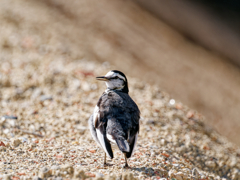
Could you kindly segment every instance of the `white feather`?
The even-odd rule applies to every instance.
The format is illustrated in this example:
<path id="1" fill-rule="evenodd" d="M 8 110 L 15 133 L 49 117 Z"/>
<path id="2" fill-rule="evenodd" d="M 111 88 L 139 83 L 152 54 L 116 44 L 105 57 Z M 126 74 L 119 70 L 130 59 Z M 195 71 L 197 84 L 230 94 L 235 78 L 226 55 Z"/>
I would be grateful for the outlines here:
<path id="1" fill-rule="evenodd" d="M 112 136 L 113 135 L 107 134 L 107 139 L 113 143 L 117 144 L 116 143 L 116 142 L 112 137 Z"/>
<path id="2" fill-rule="evenodd" d="M 90 132 L 93 138 L 100 148 L 102 148 L 102 147 L 98 140 L 93 128 L 90 127 Z M 93 123 L 92 121 L 91 123 Z M 92 120 L 93 122 L 93 119 Z M 92 125 L 91 124 L 91 126 L 92 126 Z"/>
<path id="3" fill-rule="evenodd" d="M 108 152 L 106 148 L 106 144 L 105 143 L 103 134 L 101 133 L 99 129 L 96 129 L 98 139 L 102 147 L 108 156 L 111 158 L 111 157 Z"/>
<path id="4" fill-rule="evenodd" d="M 138 133 L 136 133 L 135 138 L 133 150 L 132 150 L 130 158 L 132 156 L 135 149 L 138 137 Z"/>
<path id="5" fill-rule="evenodd" d="M 96 122 L 98 119 L 100 115 L 99 112 L 99 107 L 96 105 L 94 109 L 93 118 L 93 124 L 95 127 Z M 97 128 L 96 126 L 95 128 Z"/>
<path id="6" fill-rule="evenodd" d="M 114 80 L 106 81 L 106 85 L 108 89 L 120 89 L 124 88 L 123 83 L 123 81 L 119 79 L 112 79 Z"/>

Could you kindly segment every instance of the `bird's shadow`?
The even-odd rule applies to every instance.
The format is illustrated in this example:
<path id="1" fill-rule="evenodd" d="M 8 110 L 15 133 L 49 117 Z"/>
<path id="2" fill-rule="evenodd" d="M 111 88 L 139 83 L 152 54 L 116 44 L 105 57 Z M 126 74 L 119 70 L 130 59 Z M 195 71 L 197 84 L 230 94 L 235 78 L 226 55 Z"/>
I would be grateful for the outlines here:
<path id="1" fill-rule="evenodd" d="M 139 174 L 137 173 L 142 173 L 145 177 L 145 178 L 154 176 L 158 176 L 162 178 L 164 178 L 168 177 L 168 175 L 167 171 L 162 169 L 150 167 L 142 166 L 138 167 L 134 166 L 127 166 L 129 167 L 120 166 L 122 167 L 122 171 L 128 173 L 133 173 L 134 177 L 136 173 Z M 102 169 L 108 169 L 108 167 L 111 167 L 115 165 L 114 163 L 108 163 L 110 162 L 106 163 L 108 164 L 102 165 Z"/>

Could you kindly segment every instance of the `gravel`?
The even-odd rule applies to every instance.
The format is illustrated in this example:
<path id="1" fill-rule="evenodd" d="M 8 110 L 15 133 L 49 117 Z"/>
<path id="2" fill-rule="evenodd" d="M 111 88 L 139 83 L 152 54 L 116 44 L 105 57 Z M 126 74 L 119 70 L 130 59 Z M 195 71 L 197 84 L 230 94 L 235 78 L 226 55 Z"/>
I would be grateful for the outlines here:
<path id="1" fill-rule="evenodd" d="M 87 121 L 93 111 L 94 107 L 105 88 L 105 84 L 95 80 L 95 76 L 102 75 L 114 68 L 106 62 L 102 64 L 94 62 L 90 59 L 73 57 L 71 52 L 66 52 L 61 49 L 52 47 L 44 48 L 47 52 L 43 54 L 41 50 L 44 46 L 40 40 L 33 45 L 21 45 L 21 37 L 16 35 L 17 39 L 16 43 L 6 47 L 12 50 L 6 50 L 0 56 L 0 110 L 0 179 L 92 179 L 170 179 L 184 180 L 189 179 L 231 179 L 236 180 L 240 179 L 240 149 L 229 142 L 217 132 L 206 125 L 207 120 L 204 116 L 181 103 L 171 97 L 159 87 L 145 83 L 138 79 L 128 77 L 131 96 L 138 105 L 141 111 L 140 130 L 137 147 L 133 157 L 129 161 L 130 168 L 126 169 L 122 168 L 124 157 L 118 150 L 114 150 L 115 159 L 107 159 L 109 166 L 102 167 L 104 155 L 93 140 L 88 129 Z"/>

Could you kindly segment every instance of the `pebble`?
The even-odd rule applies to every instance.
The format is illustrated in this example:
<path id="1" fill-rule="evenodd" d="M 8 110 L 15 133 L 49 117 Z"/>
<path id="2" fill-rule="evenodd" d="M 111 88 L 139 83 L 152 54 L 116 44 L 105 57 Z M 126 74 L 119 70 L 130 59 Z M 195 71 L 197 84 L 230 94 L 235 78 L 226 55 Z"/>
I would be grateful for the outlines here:
<path id="1" fill-rule="evenodd" d="M 170 178 L 174 178 L 176 173 L 178 172 L 174 169 L 171 169 L 168 173 L 168 174 Z"/>
<path id="2" fill-rule="evenodd" d="M 51 170 L 51 175 L 55 176 L 59 176 L 60 174 L 60 167 L 55 165 L 51 166 L 50 172 Z"/>
<path id="3" fill-rule="evenodd" d="M 74 172 L 74 174 L 73 178 L 77 178 L 84 179 L 87 177 L 84 172 L 84 171 L 80 169 L 76 169 Z"/>
<path id="4" fill-rule="evenodd" d="M 38 177 L 42 178 L 43 179 L 48 177 L 51 176 L 51 172 L 49 168 L 47 167 L 43 167 L 43 169 L 42 167 L 38 173 Z"/>
<path id="5" fill-rule="evenodd" d="M 182 180 L 183 179 L 181 175 L 177 174 L 176 173 L 175 178 L 178 180 Z"/>
<path id="6" fill-rule="evenodd" d="M 74 171 L 74 169 L 72 165 L 68 164 L 61 166 L 61 171 L 62 171 L 66 174 L 73 175 Z"/>
<path id="7" fill-rule="evenodd" d="M 18 146 L 22 143 L 20 139 L 11 139 L 11 142 L 14 147 L 17 147 Z"/>
<path id="8" fill-rule="evenodd" d="M 196 177 L 194 178 L 199 178 L 199 173 L 197 169 L 195 167 L 192 171 L 192 176 Z"/>
<path id="9" fill-rule="evenodd" d="M 53 100 L 53 97 L 51 96 L 45 95 L 43 95 L 40 97 L 40 101 Z"/>
<path id="10" fill-rule="evenodd" d="M 95 173 L 97 178 L 99 177 L 103 177 L 105 176 L 101 173 Z"/>
<path id="11" fill-rule="evenodd" d="M 217 164 L 213 161 L 206 161 L 205 163 L 207 167 L 214 168 L 216 165 Z"/>

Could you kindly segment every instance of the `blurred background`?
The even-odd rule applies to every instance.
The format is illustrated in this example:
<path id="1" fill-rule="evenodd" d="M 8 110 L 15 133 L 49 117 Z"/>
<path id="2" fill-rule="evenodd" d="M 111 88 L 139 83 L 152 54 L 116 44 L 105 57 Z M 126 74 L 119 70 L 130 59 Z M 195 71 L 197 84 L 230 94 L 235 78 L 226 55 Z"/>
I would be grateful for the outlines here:
<path id="1" fill-rule="evenodd" d="M 1 69 L 6 68 L 4 62 L 14 58 L 33 58 L 37 48 L 47 59 L 46 52 L 61 50 L 68 61 L 72 61 L 84 58 L 105 63 L 110 63 L 116 69 L 123 71 L 126 75 L 136 77 L 144 83 L 158 84 L 161 88 L 171 94 L 172 98 L 178 100 L 201 113 L 206 117 L 205 121 L 208 125 L 217 129 L 219 133 L 225 136 L 231 141 L 240 145 L 239 133 L 240 129 L 240 24 L 240 2 L 233 0 L 214 0 L 210 1 L 202 0 L 195 1 L 185 0 L 134 0 L 130 1 L 122 0 L 43 0 L 0 0 L 0 55 Z"/>

